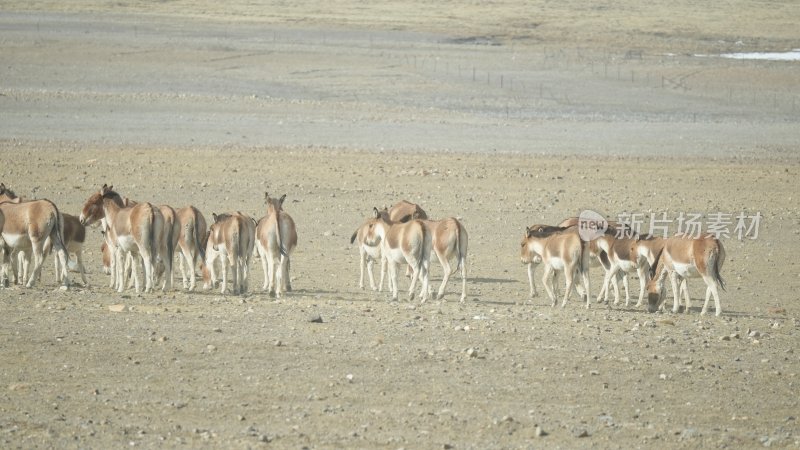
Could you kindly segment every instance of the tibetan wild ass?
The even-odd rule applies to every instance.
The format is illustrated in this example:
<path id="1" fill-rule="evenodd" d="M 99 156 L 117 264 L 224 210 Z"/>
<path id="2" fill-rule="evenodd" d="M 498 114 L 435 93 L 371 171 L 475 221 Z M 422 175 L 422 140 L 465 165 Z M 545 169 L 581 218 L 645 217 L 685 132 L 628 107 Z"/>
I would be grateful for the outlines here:
<path id="1" fill-rule="evenodd" d="M 664 284 L 664 278 L 669 274 L 674 297 L 673 312 L 677 313 L 679 309 L 679 302 L 678 279 L 684 280 L 688 278 L 702 277 L 707 286 L 705 301 L 701 311 L 701 315 L 706 315 L 711 295 L 715 302 L 716 316 L 721 315 L 721 309 L 718 288 L 725 289 L 724 281 L 719 274 L 725 260 L 725 250 L 720 241 L 710 234 L 697 238 L 680 234 L 666 239 L 663 248 L 650 272 L 651 278 L 647 284 L 648 296 L 648 308 L 649 312 L 655 312 L 665 300 L 666 288 Z M 684 313 L 688 313 L 690 309 L 690 300 L 688 292 L 684 292 L 686 301 Z"/>
<path id="2" fill-rule="evenodd" d="M 360 257 L 360 270 L 359 287 L 364 290 L 364 272 L 366 267 L 369 278 L 370 286 L 373 291 L 378 290 L 382 290 L 384 279 L 386 266 L 385 261 L 381 256 L 381 248 L 380 241 L 369 243 L 367 237 L 372 219 L 368 219 L 353 233 L 350 240 L 351 244 L 358 242 Z M 381 272 L 379 284 L 376 286 L 373 273 L 373 266 L 375 261 L 379 261 Z"/>
<path id="3" fill-rule="evenodd" d="M 645 286 L 647 279 L 647 268 L 646 261 L 637 254 L 631 247 L 637 241 L 637 237 L 629 238 L 618 238 L 609 232 L 592 240 L 590 245 L 596 246 L 606 253 L 610 265 L 606 271 L 601 291 L 598 295 L 597 302 L 602 301 L 601 296 L 605 293 L 607 298 L 609 284 L 613 282 L 615 297 L 614 305 L 619 304 L 620 298 L 617 277 L 621 276 L 625 292 L 625 306 L 629 306 L 630 297 L 627 273 L 636 271 L 640 281 L 640 291 L 637 305 L 641 305 L 644 298 Z"/>
<path id="4" fill-rule="evenodd" d="M 413 300 L 415 284 L 421 278 L 422 287 L 421 292 L 421 302 L 425 302 L 428 297 L 428 273 L 432 239 L 430 232 L 422 221 L 413 219 L 404 223 L 392 221 L 374 207 L 374 217 L 369 223 L 366 241 L 372 245 L 380 240 L 383 257 L 387 259 L 389 271 L 389 285 L 392 291 L 392 300 L 398 300 L 398 264 L 407 263 L 412 271 L 411 281 L 409 289 L 409 298 Z"/>
<path id="5" fill-rule="evenodd" d="M 79 217 L 66 213 L 62 213 L 64 228 L 63 238 L 66 247 L 67 255 L 75 254 L 76 260 L 76 265 L 81 277 L 84 286 L 88 286 L 88 282 L 85 276 L 85 268 L 82 254 L 86 236 L 86 230 L 84 225 L 80 223 Z M 55 271 L 60 280 L 66 275 L 68 267 L 63 267 L 64 274 L 59 275 L 61 268 L 59 262 L 60 258 L 54 258 L 55 264 Z M 48 239 L 45 250 L 48 254 L 53 244 Z M 70 259 L 67 259 L 68 264 Z"/>
<path id="6" fill-rule="evenodd" d="M 646 280 L 650 281 L 650 273 L 656 265 L 657 259 L 663 248 L 667 237 L 661 237 L 648 234 L 637 236 L 637 238 L 631 244 L 631 253 L 638 255 L 639 260 L 638 263 L 647 266 L 646 276 Z M 688 284 L 686 279 L 681 279 L 679 285 L 679 290 L 682 295 L 688 295 Z M 635 305 L 638 307 L 642 306 L 643 302 L 640 302 Z M 662 302 L 662 310 L 665 308 Z"/>
<path id="7" fill-rule="evenodd" d="M 48 200 L 37 200 L 22 202 L 15 199 L 0 203 L 0 215 L 5 219 L 0 236 L 0 261 L 2 261 L 3 284 L 7 283 L 7 279 L 9 272 L 9 264 L 13 258 L 11 256 L 20 252 L 24 253 L 30 251 L 33 255 L 34 268 L 26 284 L 27 287 L 32 287 L 40 277 L 43 260 L 45 243 L 49 238 L 62 266 L 66 267 L 67 261 L 67 255 L 63 235 L 64 224 L 62 216 L 55 204 Z M 69 279 L 65 272 L 64 276 L 59 278 L 65 288 L 69 286 Z M 8 192 L 3 185 L 2 187 L 7 199 Z"/>
<path id="8" fill-rule="evenodd" d="M 166 252 L 163 257 L 159 257 L 157 261 L 156 280 L 158 280 L 162 274 L 165 276 L 163 286 L 163 291 L 172 290 L 174 278 L 173 275 L 174 251 L 178 246 L 178 242 L 181 230 L 181 226 L 175 209 L 167 205 L 160 205 L 158 208 L 162 215 L 164 220 L 164 224 L 162 231 L 164 234 L 162 238 L 165 244 Z"/>
<path id="9" fill-rule="evenodd" d="M 248 216 L 239 212 L 219 214 L 212 214 L 213 222 L 209 230 L 205 253 L 206 260 L 203 272 L 206 289 L 214 286 L 216 281 L 215 264 L 219 258 L 222 266 L 222 274 L 221 293 L 226 294 L 228 285 L 227 276 L 229 265 L 232 271 L 233 279 L 232 293 L 237 294 L 246 293 L 248 289 L 248 275 L 250 258 L 253 250 L 255 227 L 252 219 Z"/>
<path id="10" fill-rule="evenodd" d="M 427 219 L 428 217 L 425 211 L 418 205 L 404 200 L 402 200 L 388 209 L 388 217 L 391 222 L 407 222 L 415 218 L 418 219 Z"/>
<path id="11" fill-rule="evenodd" d="M 291 216 L 282 209 L 285 198 L 285 194 L 278 199 L 272 198 L 265 191 L 265 201 L 267 205 L 267 214 L 259 220 L 256 230 L 256 245 L 264 273 L 264 281 L 263 290 L 280 299 L 282 289 L 291 292 L 290 269 L 290 256 L 297 244 L 297 236 L 295 224 Z"/>
<path id="12" fill-rule="evenodd" d="M 521 244 L 521 259 L 524 264 L 531 264 L 534 258 L 534 254 L 539 255 L 544 266 L 543 284 L 554 306 L 557 302 L 553 290 L 553 275 L 555 271 L 563 271 L 565 276 L 566 288 L 561 306 L 564 307 L 575 286 L 575 278 L 580 276 L 586 298 L 586 308 L 590 306 L 590 295 L 588 269 L 589 265 L 589 251 L 577 232 L 553 232 L 551 227 L 544 225 L 537 225 L 526 228 L 526 235 Z"/>
<path id="13" fill-rule="evenodd" d="M 196 267 L 198 263 L 203 264 L 205 257 L 205 242 L 207 238 L 207 226 L 206 219 L 200 211 L 192 205 L 176 210 L 180 228 L 178 240 L 178 246 L 180 250 L 179 262 L 183 284 L 183 288 L 193 292 L 196 285 Z M 186 272 L 188 268 L 188 277 Z"/>
<path id="14" fill-rule="evenodd" d="M 107 234 L 115 247 L 114 256 L 117 275 L 117 290 L 122 293 L 125 284 L 123 267 L 124 257 L 128 252 L 141 257 L 144 264 L 145 292 L 152 292 L 155 282 L 155 270 L 158 258 L 165 259 L 169 253 L 164 231 L 164 218 L 160 210 L 150 203 L 139 203 L 134 206 L 120 207 L 120 195 L 113 191 L 113 187 L 104 184 L 100 190 L 89 197 L 82 209 L 80 220 L 82 224 L 87 225 L 103 219 L 107 226 Z M 141 291 L 136 264 L 132 264 L 132 270 L 136 291 Z"/>
<path id="15" fill-rule="evenodd" d="M 526 266 L 530 289 L 529 294 L 530 298 L 538 297 L 534 276 L 535 267 L 542 262 L 541 256 L 535 253 L 531 253 L 528 255 L 531 259 L 527 260 L 523 258 L 523 262 Z M 568 227 L 552 226 L 544 226 L 538 225 L 539 227 L 543 227 L 543 232 L 550 233 L 562 232 L 568 230 Z M 538 226 L 533 224 L 531 227 L 527 227 L 523 241 L 527 240 L 529 230 L 533 229 Z"/>
<path id="16" fill-rule="evenodd" d="M 444 296 L 444 291 L 451 275 L 460 269 L 462 285 L 462 290 L 460 302 L 464 302 L 466 298 L 466 278 L 467 272 L 466 263 L 468 243 L 468 234 L 461 222 L 452 217 L 441 220 L 422 220 L 431 236 L 432 248 L 444 270 L 443 279 L 436 298 L 440 299 Z M 450 259 L 456 258 L 456 269 L 451 269 Z"/>

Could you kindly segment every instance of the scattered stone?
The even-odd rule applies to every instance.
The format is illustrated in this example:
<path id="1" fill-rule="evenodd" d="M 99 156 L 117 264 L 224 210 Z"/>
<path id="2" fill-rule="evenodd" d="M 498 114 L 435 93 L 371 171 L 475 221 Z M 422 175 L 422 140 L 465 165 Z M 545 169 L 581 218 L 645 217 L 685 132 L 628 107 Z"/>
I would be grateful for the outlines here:
<path id="1" fill-rule="evenodd" d="M 309 315 L 308 321 L 311 323 L 323 323 L 323 320 L 320 314 L 316 313 Z"/>
<path id="2" fill-rule="evenodd" d="M 573 436 L 577 438 L 582 438 L 589 437 L 590 435 L 588 431 L 584 428 L 573 428 L 572 433 Z"/>
<path id="3" fill-rule="evenodd" d="M 478 355 L 478 351 L 474 348 L 470 347 L 472 348 L 467 349 L 466 354 L 471 358 L 476 358 Z"/>
<path id="4" fill-rule="evenodd" d="M 208 344 L 206 347 L 207 351 L 212 352 L 216 350 L 217 349 L 216 346 L 212 345 L 213 344 Z"/>
<path id="5" fill-rule="evenodd" d="M 351 374 L 347 374 L 345 378 L 346 378 L 349 383 L 352 383 L 354 379 L 354 375 L 350 373 Z"/>
<path id="6" fill-rule="evenodd" d="M 279 347 L 283 345 L 283 344 L 281 340 L 277 340 L 275 341 L 274 342 L 274 346 Z"/>
<path id="7" fill-rule="evenodd" d="M 688 428 L 683 430 L 680 432 L 680 439 L 691 439 L 696 437 L 699 435 L 696 429 L 692 428 Z"/>
<path id="8" fill-rule="evenodd" d="M 543 430 L 539 425 L 536 425 L 534 429 L 534 436 L 538 437 L 542 437 L 547 436 L 548 433 Z"/>
<path id="9" fill-rule="evenodd" d="M 116 305 L 111 305 L 108 307 L 109 311 L 114 312 L 123 312 L 128 311 L 128 309 L 126 305 L 122 304 L 114 304 Z"/>
<path id="10" fill-rule="evenodd" d="M 607 427 L 612 427 L 615 425 L 613 417 L 607 414 L 600 414 L 602 415 L 598 416 L 598 420 Z"/>

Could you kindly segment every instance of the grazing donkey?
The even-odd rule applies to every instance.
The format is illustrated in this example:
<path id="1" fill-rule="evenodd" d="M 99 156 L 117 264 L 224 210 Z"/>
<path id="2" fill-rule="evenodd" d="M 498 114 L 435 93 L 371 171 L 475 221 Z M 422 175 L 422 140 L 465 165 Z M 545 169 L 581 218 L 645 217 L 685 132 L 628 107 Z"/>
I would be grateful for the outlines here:
<path id="1" fill-rule="evenodd" d="M 726 256 L 724 248 L 721 242 L 711 234 L 706 235 L 696 238 L 681 234 L 665 239 L 663 248 L 656 258 L 656 264 L 652 266 L 650 272 L 651 278 L 647 284 L 648 298 L 648 310 L 655 313 L 665 300 L 666 289 L 663 280 L 669 274 L 674 298 L 673 313 L 677 313 L 680 307 L 678 284 L 678 280 L 684 281 L 688 278 L 702 277 L 707 286 L 705 301 L 701 311 L 701 315 L 707 314 L 710 296 L 714 296 L 716 315 L 721 315 L 721 307 L 718 288 L 725 290 L 725 285 L 720 273 Z M 689 312 L 691 303 L 688 291 L 684 291 L 685 297 L 685 313 Z"/>

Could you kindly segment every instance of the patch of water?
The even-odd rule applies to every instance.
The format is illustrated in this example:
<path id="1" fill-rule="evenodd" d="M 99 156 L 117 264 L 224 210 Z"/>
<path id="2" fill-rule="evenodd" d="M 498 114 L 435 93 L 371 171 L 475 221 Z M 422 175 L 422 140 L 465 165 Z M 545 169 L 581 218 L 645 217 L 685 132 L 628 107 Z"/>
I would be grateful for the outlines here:
<path id="1" fill-rule="evenodd" d="M 747 52 L 727 53 L 718 55 L 723 58 L 746 60 L 758 60 L 781 61 L 800 61 L 800 49 L 795 49 L 785 52 Z M 699 56 L 709 56 L 707 55 L 696 55 Z"/>

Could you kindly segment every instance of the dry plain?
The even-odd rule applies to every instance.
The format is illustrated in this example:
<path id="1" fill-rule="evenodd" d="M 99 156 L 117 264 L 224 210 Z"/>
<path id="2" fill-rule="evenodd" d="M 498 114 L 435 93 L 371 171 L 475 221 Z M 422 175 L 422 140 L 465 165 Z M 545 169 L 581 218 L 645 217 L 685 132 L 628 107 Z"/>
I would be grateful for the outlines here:
<path id="1" fill-rule="evenodd" d="M 492 4 L 336 2 L 336 7 L 269 2 L 259 6 L 246 2 L 11 2 L 0 7 L 0 180 L 23 196 L 53 199 L 64 212 L 77 213 L 88 196 L 106 182 L 128 197 L 179 206 L 192 203 L 206 213 L 240 210 L 257 217 L 263 214 L 263 193 L 287 194 L 286 208 L 298 224 L 299 244 L 292 263 L 294 292 L 278 301 L 260 292 L 261 261 L 253 260 L 251 292 L 241 297 L 211 292 L 113 293 L 100 269 L 100 232 L 90 229 L 85 252 L 91 286 L 56 290 L 51 259 L 46 260 L 42 285 L 0 290 L 0 441 L 4 448 L 207 448 L 712 448 L 797 447 L 800 320 L 798 263 L 800 140 L 797 62 L 737 61 L 717 57 L 729 52 L 796 49 L 797 6 L 792 2 L 730 2 L 739 14 L 703 10 L 690 2 L 654 2 L 647 12 L 636 2 L 559 2 L 496 2 Z M 680 213 L 762 215 L 757 236 L 727 237 L 722 317 L 700 316 L 703 282 L 689 283 L 694 303 L 688 314 L 648 314 L 641 308 L 593 304 L 587 311 L 574 297 L 565 309 L 551 307 L 543 294 L 530 300 L 518 245 L 526 224 L 555 222 L 589 208 L 613 217 L 625 212 L 679 217 Z M 459 216 L 470 233 L 468 301 L 458 304 L 457 277 L 441 302 L 390 302 L 387 293 L 358 289 L 357 250 L 348 240 L 371 209 L 404 198 L 421 204 L 432 217 Z M 601 274 L 594 271 L 592 291 L 597 292 Z M 441 269 L 433 263 L 433 280 L 441 280 Z"/>

